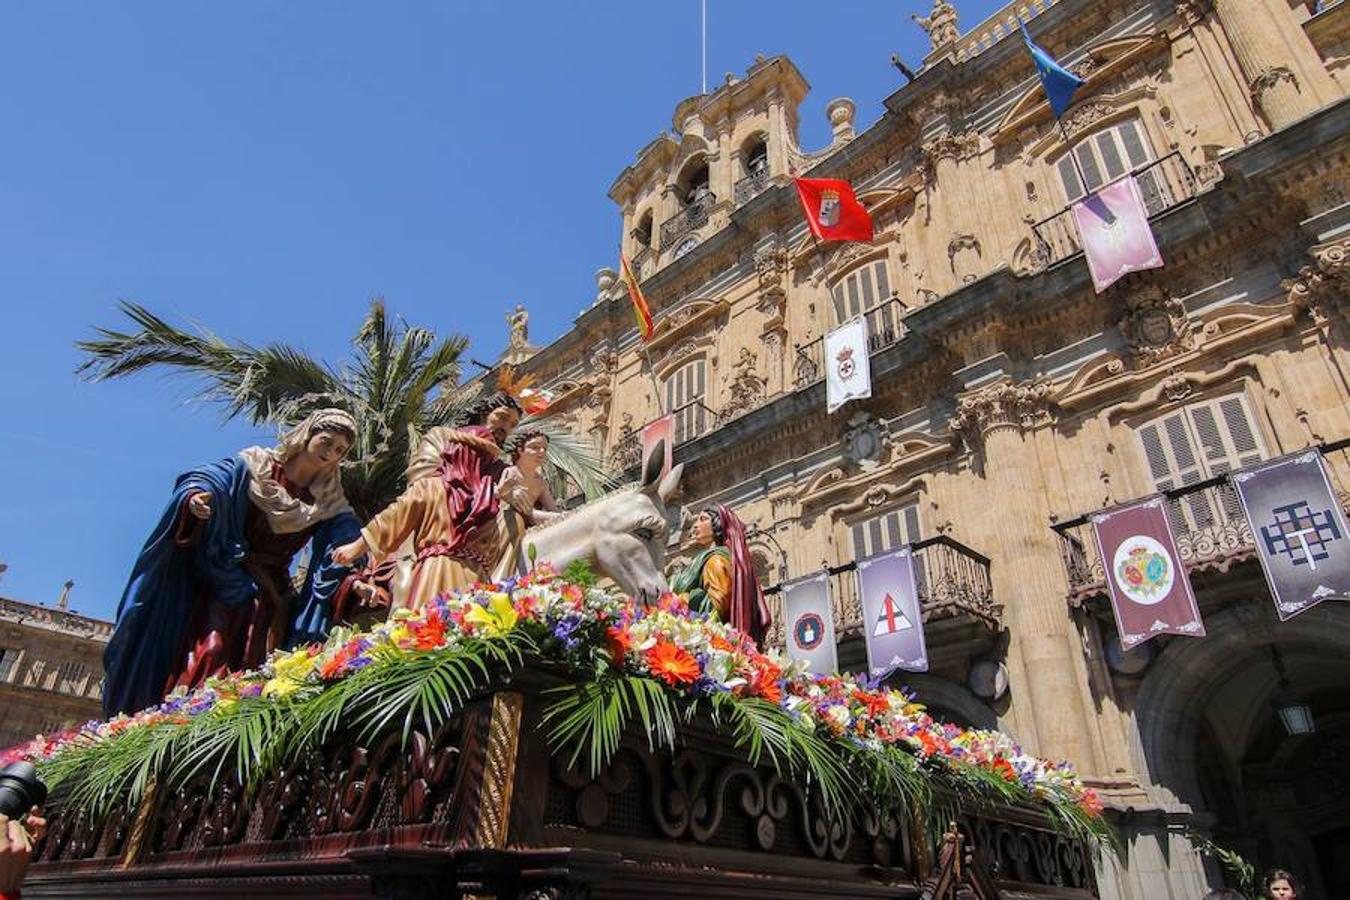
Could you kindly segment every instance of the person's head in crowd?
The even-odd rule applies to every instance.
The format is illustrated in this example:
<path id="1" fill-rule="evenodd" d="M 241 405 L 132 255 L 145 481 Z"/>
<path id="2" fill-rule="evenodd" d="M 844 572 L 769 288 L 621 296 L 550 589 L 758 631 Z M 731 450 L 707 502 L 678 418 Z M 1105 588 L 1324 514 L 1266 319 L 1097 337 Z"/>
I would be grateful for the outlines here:
<path id="1" fill-rule="evenodd" d="M 1267 873 L 1263 880 L 1264 896 L 1268 900 L 1297 900 L 1301 894 L 1300 885 L 1291 873 L 1282 869 L 1273 869 Z"/>

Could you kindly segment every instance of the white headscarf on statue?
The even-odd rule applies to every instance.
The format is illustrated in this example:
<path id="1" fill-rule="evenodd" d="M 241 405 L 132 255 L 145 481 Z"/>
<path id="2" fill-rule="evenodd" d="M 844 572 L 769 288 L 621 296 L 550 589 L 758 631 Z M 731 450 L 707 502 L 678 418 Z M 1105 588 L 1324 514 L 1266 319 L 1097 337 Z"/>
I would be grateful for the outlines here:
<path id="1" fill-rule="evenodd" d="M 250 471 L 249 496 L 253 504 L 265 514 L 270 530 L 275 534 L 296 533 L 351 509 L 342 488 L 340 470 L 336 468 L 316 478 L 308 487 L 314 503 L 306 503 L 292 496 L 273 475 L 274 465 L 282 465 L 305 448 L 316 432 L 333 431 L 345 434 L 350 440 L 356 436 L 356 420 L 346 411 L 335 408 L 324 408 L 316 411 L 281 436 L 280 444 L 275 448 L 249 447 L 239 453 Z"/>

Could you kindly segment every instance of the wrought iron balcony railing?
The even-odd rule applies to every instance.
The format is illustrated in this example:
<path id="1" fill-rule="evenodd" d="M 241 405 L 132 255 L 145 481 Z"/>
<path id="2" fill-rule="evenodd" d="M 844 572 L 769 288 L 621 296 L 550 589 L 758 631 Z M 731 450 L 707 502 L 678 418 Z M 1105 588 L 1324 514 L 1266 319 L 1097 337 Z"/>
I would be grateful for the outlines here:
<path id="1" fill-rule="evenodd" d="M 925 622 L 965 614 L 983 622 L 991 628 L 998 628 L 1003 607 L 994 602 L 987 557 L 946 535 L 939 535 L 910 544 L 915 558 L 915 572 L 921 610 Z M 860 633 L 863 624 L 856 561 L 827 569 L 834 610 L 836 635 L 840 639 Z M 767 587 L 765 592 L 774 614 L 775 627 L 769 636 L 770 643 L 782 644 L 783 602 L 782 583 Z"/>
<path id="2" fill-rule="evenodd" d="M 903 335 L 902 317 L 906 308 L 898 298 L 893 297 L 865 312 L 868 328 L 868 342 L 869 354 L 874 354 L 898 342 Z M 803 345 L 797 345 L 792 374 L 794 386 L 799 390 L 825 377 L 823 336 Z"/>
<path id="3" fill-rule="evenodd" d="M 766 167 L 750 174 L 736 182 L 734 189 L 734 201 L 737 206 L 742 205 L 766 189 L 769 181 L 769 171 Z"/>
<path id="4" fill-rule="evenodd" d="M 674 216 L 662 223 L 660 230 L 661 250 L 666 250 L 687 233 L 699 229 L 708 222 L 710 212 L 715 202 L 715 197 L 711 194 L 707 194 L 695 200 Z"/>
<path id="5" fill-rule="evenodd" d="M 1253 534 L 1228 475 L 1224 474 L 1162 493 L 1168 500 L 1168 514 L 1181 559 L 1187 570 L 1217 569 L 1224 572 L 1232 565 L 1256 555 Z M 1090 521 L 1090 513 L 1068 521 L 1052 524 L 1059 540 L 1061 556 L 1068 581 L 1070 602 L 1076 606 L 1095 596 L 1105 596 L 1107 592 L 1104 567 Z M 1324 454 L 1350 448 L 1350 438 L 1320 447 Z M 1343 507 L 1350 511 L 1350 495 L 1342 491 L 1340 498 Z"/>
<path id="6" fill-rule="evenodd" d="M 696 399 L 671 411 L 674 417 L 674 447 L 678 446 L 712 431 L 721 424 L 722 415 Z M 651 421 L 640 428 L 624 433 L 611 448 L 609 453 L 610 467 L 614 472 L 624 472 L 637 468 L 641 463 L 641 433 Z"/>
<path id="7" fill-rule="evenodd" d="M 1152 218 L 1194 197 L 1197 191 L 1197 183 L 1193 172 L 1179 151 L 1174 151 L 1168 155 L 1135 169 L 1131 173 L 1139 183 L 1148 215 Z M 1033 225 L 1033 231 L 1039 240 L 1046 265 L 1054 265 L 1082 251 L 1081 241 L 1074 222 L 1071 206 Z"/>

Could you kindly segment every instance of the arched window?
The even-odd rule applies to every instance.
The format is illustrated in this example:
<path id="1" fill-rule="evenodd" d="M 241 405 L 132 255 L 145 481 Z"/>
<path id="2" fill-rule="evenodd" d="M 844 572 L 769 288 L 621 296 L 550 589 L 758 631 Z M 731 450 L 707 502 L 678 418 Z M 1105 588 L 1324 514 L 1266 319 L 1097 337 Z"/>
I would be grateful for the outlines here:
<path id="1" fill-rule="evenodd" d="M 705 358 L 698 358 L 682 366 L 666 377 L 663 387 L 666 411 L 674 415 L 674 441 L 676 445 L 703 434 L 712 424 L 709 412 L 703 403 L 707 386 L 707 364 Z"/>
<path id="2" fill-rule="evenodd" d="M 831 287 L 835 324 L 842 324 L 860 315 L 866 315 L 868 322 L 869 344 L 872 349 L 889 345 L 897 339 L 900 322 L 900 311 L 897 304 L 887 302 L 891 299 L 887 260 L 883 257 L 860 266 L 840 277 Z"/>
<path id="3" fill-rule="evenodd" d="M 651 243 L 653 226 L 653 214 L 651 210 L 647 210 L 642 215 L 633 231 L 633 237 L 640 246 L 644 248 L 650 247 Z"/>
<path id="4" fill-rule="evenodd" d="M 742 149 L 741 156 L 743 168 L 743 174 L 747 176 L 753 175 L 768 170 L 768 150 L 765 137 L 761 134 L 757 134 L 748 139 Z"/>
<path id="5" fill-rule="evenodd" d="M 1093 191 L 1131 172 L 1138 172 L 1138 180 L 1148 213 L 1153 215 L 1170 205 L 1169 190 L 1160 172 L 1154 168 L 1139 172 L 1152 162 L 1154 157 L 1139 120 L 1129 119 L 1097 131 L 1075 144 L 1072 159 L 1069 153 L 1062 154 L 1055 165 L 1068 202 L 1072 203 L 1085 195 L 1083 179 L 1087 180 L 1087 191 Z"/>
<path id="6" fill-rule="evenodd" d="M 677 181 L 677 195 L 685 205 L 691 205 L 697 202 L 702 201 L 710 195 L 710 175 L 708 163 L 705 158 L 700 157 L 687 166 Z"/>

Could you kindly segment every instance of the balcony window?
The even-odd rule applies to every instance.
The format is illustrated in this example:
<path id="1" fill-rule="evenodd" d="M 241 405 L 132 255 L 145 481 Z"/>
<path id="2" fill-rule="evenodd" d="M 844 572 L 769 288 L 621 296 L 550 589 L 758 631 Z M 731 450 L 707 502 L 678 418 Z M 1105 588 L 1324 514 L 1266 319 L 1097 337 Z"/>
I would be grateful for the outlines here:
<path id="1" fill-rule="evenodd" d="M 1079 163 L 1077 169 L 1067 152 L 1057 161 L 1057 171 L 1068 201 L 1072 203 L 1085 195 L 1078 167 L 1087 181 L 1088 190 L 1094 191 L 1132 171 L 1148 165 L 1154 158 L 1138 120 L 1128 120 L 1094 133 L 1076 144 L 1072 153 Z M 1169 188 L 1163 174 L 1156 167 L 1137 174 L 1138 181 L 1148 214 L 1153 215 L 1172 205 Z"/>
<path id="2" fill-rule="evenodd" d="M 707 378 L 707 364 L 705 359 L 700 358 L 686 364 L 667 377 L 664 384 L 666 410 L 674 415 L 674 440 L 676 445 L 703 434 L 711 425 L 711 417 L 703 401 L 706 394 Z"/>
<path id="3" fill-rule="evenodd" d="M 894 342 L 898 337 L 900 304 L 891 302 L 887 262 L 884 258 L 866 264 L 841 277 L 831 289 L 836 326 L 840 325 L 860 315 L 867 316 L 870 350 L 875 351 Z"/>
<path id="4" fill-rule="evenodd" d="M 1260 461 L 1266 454 L 1252 415 L 1244 395 L 1235 395 L 1190 405 L 1139 428 L 1137 432 L 1155 489 L 1163 491 L 1198 483 Z M 1242 513 L 1239 500 L 1231 486 L 1224 485 L 1213 491 L 1201 491 L 1170 501 L 1169 515 L 1173 527 L 1178 533 L 1211 528 L 1225 521 L 1241 521 Z"/>
<path id="5" fill-rule="evenodd" d="M 897 549 L 920 540 L 920 530 L 917 503 L 910 503 L 868 519 L 856 522 L 850 527 L 855 561 Z M 924 585 L 924 560 L 921 554 L 914 554 L 914 566 L 916 582 L 920 585 Z"/>
<path id="6" fill-rule="evenodd" d="M 11 673 L 18 661 L 20 656 L 20 651 L 16 649 L 0 647 L 0 684 L 9 681 Z"/>

